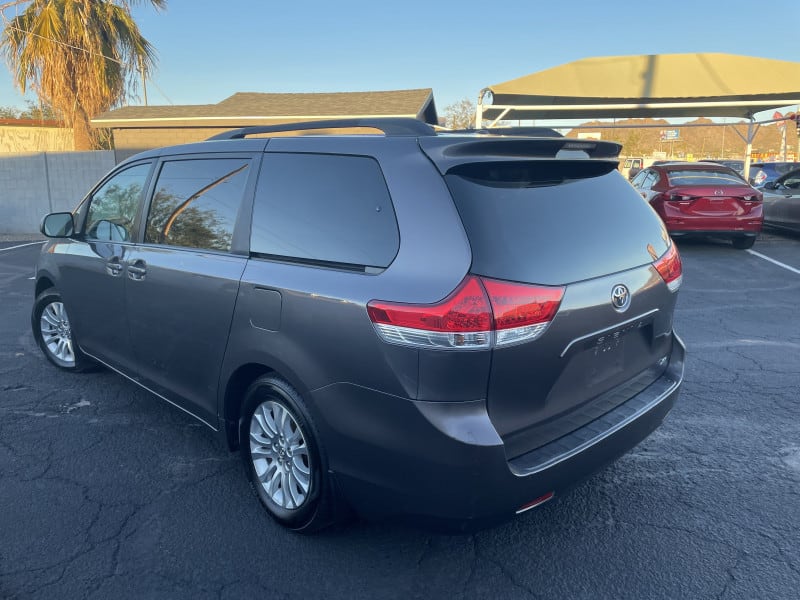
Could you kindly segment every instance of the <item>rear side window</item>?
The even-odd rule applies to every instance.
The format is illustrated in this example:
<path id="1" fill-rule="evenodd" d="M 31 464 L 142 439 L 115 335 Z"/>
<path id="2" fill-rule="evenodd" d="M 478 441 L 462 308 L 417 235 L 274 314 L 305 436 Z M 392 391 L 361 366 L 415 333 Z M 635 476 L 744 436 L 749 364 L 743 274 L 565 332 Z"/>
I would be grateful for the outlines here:
<path id="1" fill-rule="evenodd" d="M 720 171 L 692 169 L 693 170 L 677 170 L 668 172 L 668 177 L 670 185 L 677 186 L 699 186 L 734 185 L 739 186 L 743 185 L 742 179 L 733 173 Z"/>
<path id="2" fill-rule="evenodd" d="M 377 162 L 373 158 L 354 156 L 268 153 L 265 157 L 257 186 L 252 225 L 251 252 L 258 255 L 323 264 L 386 267 L 392 262 L 399 248 L 399 235 L 395 215 L 385 180 Z"/>
<path id="3" fill-rule="evenodd" d="M 147 220 L 145 242 L 156 244 L 222 251 L 230 251 L 236 218 L 242 200 L 250 164 L 249 159 L 202 159 L 169 161 L 164 163 L 159 173 Z"/>

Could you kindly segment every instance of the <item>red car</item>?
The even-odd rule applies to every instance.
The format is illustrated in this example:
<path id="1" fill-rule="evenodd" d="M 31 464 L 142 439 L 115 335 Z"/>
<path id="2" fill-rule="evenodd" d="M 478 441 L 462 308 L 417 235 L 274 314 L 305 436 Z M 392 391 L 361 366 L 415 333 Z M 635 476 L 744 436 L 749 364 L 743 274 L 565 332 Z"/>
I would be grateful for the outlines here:
<path id="1" fill-rule="evenodd" d="M 675 162 L 651 166 L 637 174 L 631 183 L 659 214 L 673 238 L 684 235 L 726 237 L 732 240 L 734 247 L 744 249 L 752 247 L 763 223 L 762 194 L 751 186 L 732 169 L 718 164 Z"/>

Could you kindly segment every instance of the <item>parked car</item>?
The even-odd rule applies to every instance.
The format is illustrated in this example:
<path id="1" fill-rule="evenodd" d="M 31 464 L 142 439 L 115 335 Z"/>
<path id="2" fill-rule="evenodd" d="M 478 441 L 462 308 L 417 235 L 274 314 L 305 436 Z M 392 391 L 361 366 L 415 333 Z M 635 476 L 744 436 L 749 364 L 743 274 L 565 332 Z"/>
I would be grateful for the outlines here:
<path id="1" fill-rule="evenodd" d="M 713 160 L 711 159 L 707 159 L 702 161 L 723 165 L 733 170 L 743 177 L 744 169 L 744 160 L 726 159 Z"/>
<path id="2" fill-rule="evenodd" d="M 645 159 L 641 157 L 630 157 L 625 159 L 621 166 L 621 172 L 623 176 L 630 180 L 644 167 Z"/>
<path id="3" fill-rule="evenodd" d="M 774 181 L 783 175 L 794 169 L 800 168 L 800 163 L 796 162 L 757 162 L 751 164 L 749 181 L 755 188 L 761 188 L 766 184 Z"/>
<path id="4" fill-rule="evenodd" d="M 684 346 L 671 329 L 682 261 L 660 221 L 616 170 L 619 144 L 548 137 L 442 134 L 414 119 L 363 119 L 241 129 L 198 143 L 144 152 L 120 164 L 90 192 L 73 213 L 48 214 L 41 229 L 50 238 L 37 263 L 32 328 L 39 346 L 54 366 L 77 372 L 97 362 L 122 374 L 216 430 L 231 450 L 239 449 L 256 496 L 276 521 L 295 530 L 312 531 L 340 518 L 348 507 L 365 516 L 409 515 L 473 528 L 511 517 L 547 501 L 626 452 L 656 428 L 675 402 L 683 380 Z M 268 135 L 330 127 L 380 129 L 385 135 Z"/>
<path id="5" fill-rule="evenodd" d="M 752 247 L 762 227 L 763 219 L 761 193 L 751 187 L 734 171 L 727 167 L 710 163 L 686 163 L 668 163 L 650 167 L 637 175 L 631 183 L 657 212 L 664 222 L 671 236 L 720 236 L 730 238 L 735 248 L 744 249 Z"/>
<path id="6" fill-rule="evenodd" d="M 763 200 L 764 224 L 773 227 L 800 232 L 800 167 L 783 175 L 773 182 L 766 183 L 762 188 Z"/>

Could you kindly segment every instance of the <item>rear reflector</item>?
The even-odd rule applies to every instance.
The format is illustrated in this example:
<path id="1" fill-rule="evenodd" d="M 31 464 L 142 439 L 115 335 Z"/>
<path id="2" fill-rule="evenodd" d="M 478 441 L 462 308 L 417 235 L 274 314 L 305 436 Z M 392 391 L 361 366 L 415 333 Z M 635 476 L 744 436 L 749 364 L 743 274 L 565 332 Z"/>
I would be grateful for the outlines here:
<path id="1" fill-rule="evenodd" d="M 554 492 L 551 491 L 528 503 L 519 508 L 516 512 L 517 515 L 531 509 L 544 503 L 548 501 L 554 497 Z"/>
<path id="2" fill-rule="evenodd" d="M 535 339 L 543 333 L 556 314 L 564 293 L 564 287 L 535 286 L 481 278 L 469 274 L 453 293 L 439 303 L 431 304 L 404 304 L 374 300 L 368 303 L 367 311 L 380 336 L 388 342 L 435 348 L 480 349 L 510 345 Z"/>
<path id="3" fill-rule="evenodd" d="M 680 288 L 682 281 L 682 265 L 679 253 L 674 243 L 672 243 L 666 253 L 653 264 L 667 285 L 671 292 L 675 292 Z"/>

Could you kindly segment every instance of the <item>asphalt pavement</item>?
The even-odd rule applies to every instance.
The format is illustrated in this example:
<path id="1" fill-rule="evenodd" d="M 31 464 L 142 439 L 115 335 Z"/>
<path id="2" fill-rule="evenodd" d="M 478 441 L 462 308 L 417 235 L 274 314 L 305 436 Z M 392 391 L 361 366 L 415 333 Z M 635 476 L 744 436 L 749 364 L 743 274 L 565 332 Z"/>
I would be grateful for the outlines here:
<path id="1" fill-rule="evenodd" d="M 676 407 L 659 430 L 628 455 L 571 492 L 502 526 L 472 535 L 442 535 L 391 522 L 355 522 L 309 538 L 284 531 L 267 517 L 249 490 L 239 458 L 227 452 L 209 429 L 108 370 L 78 375 L 59 372 L 44 359 L 30 334 L 33 264 L 40 246 L 20 239 L 0 244 L 0 598 L 85 599 L 369 598 L 702 599 L 798 599 L 800 587 L 800 237 L 767 234 L 747 253 L 722 243 L 680 242 L 685 273 L 674 324 L 688 347 L 686 381 Z"/>

